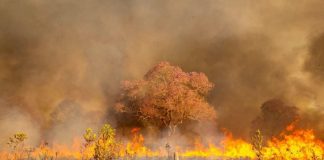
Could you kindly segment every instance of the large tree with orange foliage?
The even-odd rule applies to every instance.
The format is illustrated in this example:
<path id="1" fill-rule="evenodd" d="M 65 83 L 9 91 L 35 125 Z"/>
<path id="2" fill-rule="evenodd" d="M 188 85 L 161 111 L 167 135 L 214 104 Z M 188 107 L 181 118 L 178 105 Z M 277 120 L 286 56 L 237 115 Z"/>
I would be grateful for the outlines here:
<path id="1" fill-rule="evenodd" d="M 153 125 L 165 128 L 169 128 L 170 133 L 173 133 L 176 127 L 184 122 L 192 120 L 192 121 L 211 120 L 215 118 L 215 111 L 211 105 L 206 100 L 207 95 L 214 85 L 209 81 L 205 74 L 194 72 L 186 73 L 179 67 L 170 65 L 168 62 L 161 62 L 148 71 L 142 80 L 124 81 L 121 86 L 122 90 L 119 100 L 115 107 L 118 112 L 128 113 L 133 115 L 142 122 Z"/>

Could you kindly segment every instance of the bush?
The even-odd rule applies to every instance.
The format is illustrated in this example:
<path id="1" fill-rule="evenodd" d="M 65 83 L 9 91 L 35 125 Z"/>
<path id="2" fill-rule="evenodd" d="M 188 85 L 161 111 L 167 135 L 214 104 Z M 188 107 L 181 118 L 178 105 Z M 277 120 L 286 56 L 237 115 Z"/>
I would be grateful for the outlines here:
<path id="1" fill-rule="evenodd" d="M 12 150 L 13 155 L 13 159 L 15 160 L 18 159 L 22 159 L 24 155 L 25 149 L 24 142 L 27 138 L 27 135 L 25 133 L 21 132 L 19 132 L 15 133 L 12 137 L 9 137 L 9 139 L 8 143 L 7 143 Z"/>
<path id="2" fill-rule="evenodd" d="M 92 151 L 92 155 L 90 155 L 90 157 L 92 157 L 96 160 L 111 160 L 117 158 L 119 155 L 119 144 L 115 139 L 115 129 L 112 128 L 109 124 L 105 124 L 98 133 L 98 136 L 92 132 L 92 129 L 88 128 L 83 136 L 86 142 L 84 146 L 85 147 L 85 151 Z M 88 155 L 87 153 L 86 157 L 89 157 L 89 153 Z"/>

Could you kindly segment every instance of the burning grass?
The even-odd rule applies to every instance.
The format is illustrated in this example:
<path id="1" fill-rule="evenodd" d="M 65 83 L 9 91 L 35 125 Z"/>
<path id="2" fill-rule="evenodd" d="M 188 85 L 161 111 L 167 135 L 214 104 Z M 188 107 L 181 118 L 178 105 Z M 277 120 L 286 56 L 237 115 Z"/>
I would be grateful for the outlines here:
<path id="1" fill-rule="evenodd" d="M 144 145 L 145 139 L 141 133 L 139 128 L 135 128 L 131 131 L 132 137 L 129 141 L 124 143 L 116 139 L 115 130 L 108 125 L 104 125 L 100 131 L 96 134 L 92 132 L 89 128 L 84 135 L 84 140 L 76 139 L 72 146 L 67 146 L 55 144 L 51 145 L 44 143 L 35 148 L 31 148 L 23 141 L 28 137 L 22 133 L 18 133 L 9 139 L 10 151 L 2 151 L 0 155 L 1 159 L 16 160 L 20 159 L 33 160 L 37 159 L 42 160 L 62 160 L 66 159 L 85 160 L 95 159 L 95 160 L 118 159 L 206 159 L 278 159 L 293 160 L 297 159 L 310 160 L 322 160 L 324 157 L 324 142 L 316 138 L 312 130 L 306 130 L 296 129 L 292 126 L 288 126 L 286 130 L 281 133 L 279 137 L 274 137 L 266 142 L 262 143 L 262 135 L 256 135 L 260 140 L 253 139 L 251 143 L 239 138 L 234 138 L 230 132 L 225 132 L 225 136 L 219 145 L 211 143 L 207 145 L 203 145 L 202 141 L 196 140 L 191 148 L 184 148 L 180 146 L 176 146 L 171 151 L 170 146 L 161 145 L 159 149 L 152 149 Z M 257 149 L 256 144 L 263 145 Z"/>

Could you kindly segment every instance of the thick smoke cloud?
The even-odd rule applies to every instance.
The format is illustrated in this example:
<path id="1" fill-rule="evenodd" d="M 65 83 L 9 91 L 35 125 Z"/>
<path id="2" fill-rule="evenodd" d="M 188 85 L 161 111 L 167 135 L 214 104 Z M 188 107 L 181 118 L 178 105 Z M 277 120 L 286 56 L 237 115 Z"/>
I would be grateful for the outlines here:
<path id="1" fill-rule="evenodd" d="M 20 132 L 24 132 L 28 134 L 28 138 L 27 142 L 31 144 L 32 145 L 37 145 L 37 144 L 40 140 L 41 135 L 38 133 L 40 133 L 40 129 L 41 128 L 37 127 L 37 122 L 26 112 L 15 106 L 10 106 L 10 108 L 5 108 L 10 104 L 5 104 L 7 103 L 1 100 L 0 100 L 0 132 L 1 130 L 0 148 L 1 150 L 6 148 L 5 144 L 6 144 L 8 139 L 5 139 L 9 137 L 10 137 L 18 131 Z"/>
<path id="2" fill-rule="evenodd" d="M 305 70 L 311 73 L 311 77 L 312 76 L 316 78 L 320 81 L 322 81 L 324 77 L 324 63 L 323 65 L 324 59 L 324 35 L 323 33 L 316 37 L 311 41 L 311 44 L 309 48 L 309 53 L 307 59 L 306 57 L 305 66 Z"/>
<path id="3" fill-rule="evenodd" d="M 114 115 L 105 114 L 114 103 L 120 81 L 126 79 L 134 79 L 142 77 L 148 69 L 160 61 L 167 60 L 187 71 L 196 71 L 205 72 L 215 84 L 215 89 L 208 99 L 216 107 L 218 114 L 217 125 L 230 129 L 235 135 L 248 136 L 251 121 L 259 114 L 261 103 L 273 98 L 282 98 L 298 107 L 308 118 L 311 124 L 316 124 L 319 129 L 323 121 L 324 94 L 322 86 L 323 74 L 309 65 L 320 63 L 322 44 L 321 36 L 323 32 L 324 2 L 320 0 L 303 0 L 298 3 L 286 1 L 196 1 L 127 1 L 111 0 L 107 1 L 63 0 L 54 1 L 32 0 L 21 1 L 17 0 L 0 0 L 0 99 L 5 102 L 1 106 L 1 115 L 9 113 L 11 118 L 20 115 L 29 117 L 35 132 L 43 138 L 59 139 L 65 141 L 66 137 L 61 136 L 60 129 L 68 127 L 77 135 L 88 124 L 97 124 L 107 120 L 114 123 Z M 57 113 L 63 107 L 72 108 L 72 111 L 62 111 L 63 116 L 66 112 L 81 113 L 81 117 L 63 118 L 64 122 L 55 121 Z M 1 116 L 1 131 L 13 132 L 19 128 L 5 128 L 11 121 Z M 317 113 L 316 118 L 310 118 L 309 113 Z M 13 106 L 17 108 L 18 112 L 10 112 Z M 29 123 L 21 119 L 21 123 Z"/>

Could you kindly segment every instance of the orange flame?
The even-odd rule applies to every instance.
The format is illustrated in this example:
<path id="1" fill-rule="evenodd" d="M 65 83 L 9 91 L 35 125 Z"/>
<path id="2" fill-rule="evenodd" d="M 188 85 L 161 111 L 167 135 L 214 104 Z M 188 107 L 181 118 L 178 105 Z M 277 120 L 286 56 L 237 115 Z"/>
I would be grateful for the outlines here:
<path id="1" fill-rule="evenodd" d="M 293 124 L 286 127 L 286 130 L 282 132 L 279 136 L 267 141 L 261 152 L 264 159 L 283 159 L 287 160 L 304 159 L 324 159 L 324 143 L 315 137 L 313 130 L 297 130 Z M 220 144 L 210 143 L 207 146 L 202 143 L 200 139 L 196 139 L 192 148 L 186 149 L 177 146 L 175 150 L 178 154 L 178 156 L 185 158 L 193 158 L 198 157 L 207 158 L 225 158 L 234 159 L 245 158 L 254 159 L 256 158 L 256 154 L 251 143 L 238 138 L 233 138 L 233 135 L 229 131 L 224 131 L 225 137 Z M 45 143 L 30 152 L 30 157 L 52 157 L 56 158 L 81 159 L 85 156 L 90 157 L 94 154 L 94 149 L 90 148 L 81 152 L 80 151 L 81 145 L 82 147 L 81 139 L 76 139 L 72 147 L 68 147 L 64 145 L 54 144 L 50 147 Z M 131 140 L 125 144 L 121 144 L 121 148 L 118 155 L 125 158 L 144 157 L 162 157 L 168 155 L 165 148 L 153 150 L 149 147 L 145 145 L 145 138 L 140 133 L 140 128 L 135 128 L 131 130 L 132 136 Z M 9 152 L 2 151 L 0 154 L 0 159 L 8 159 L 10 156 Z"/>

